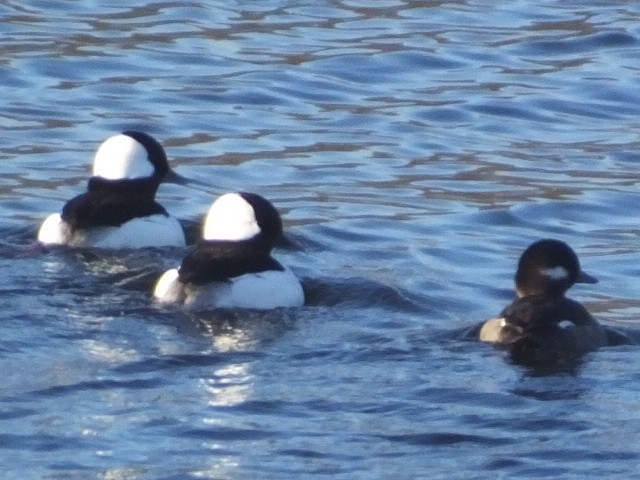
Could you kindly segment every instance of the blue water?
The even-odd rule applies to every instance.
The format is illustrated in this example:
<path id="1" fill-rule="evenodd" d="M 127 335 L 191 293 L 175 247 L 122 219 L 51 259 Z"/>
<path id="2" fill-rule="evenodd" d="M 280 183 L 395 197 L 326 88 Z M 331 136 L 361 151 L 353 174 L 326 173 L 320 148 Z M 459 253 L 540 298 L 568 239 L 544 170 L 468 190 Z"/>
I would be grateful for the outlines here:
<path id="1" fill-rule="evenodd" d="M 537 372 L 511 364 L 500 351 L 467 339 L 464 330 L 499 312 L 513 297 L 513 274 L 519 254 L 530 242 L 543 237 L 561 238 L 576 248 L 584 269 L 601 281 L 571 290 L 602 323 L 639 339 L 640 139 L 640 8 L 636 2 L 412 2 L 408 1 L 256 2 L 96 2 L 80 0 L 72 2 L 0 2 L 0 126 L 0 291 L 3 304 L 0 332 L 0 468 L 7 479 L 355 479 L 636 478 L 640 465 L 640 348 L 632 345 L 600 349 L 571 371 Z M 115 253 L 44 250 L 33 243 L 40 221 L 84 189 L 94 150 L 109 135 L 131 128 L 148 131 L 162 142 L 176 171 L 210 187 L 162 185 L 157 199 L 184 222 L 196 223 L 217 194 L 238 190 L 254 191 L 271 199 L 282 213 L 291 246 L 274 254 L 302 278 L 308 301 L 304 308 L 263 313 L 229 312 L 196 313 L 152 304 L 148 291 L 159 273 L 181 261 L 183 249 Z"/>

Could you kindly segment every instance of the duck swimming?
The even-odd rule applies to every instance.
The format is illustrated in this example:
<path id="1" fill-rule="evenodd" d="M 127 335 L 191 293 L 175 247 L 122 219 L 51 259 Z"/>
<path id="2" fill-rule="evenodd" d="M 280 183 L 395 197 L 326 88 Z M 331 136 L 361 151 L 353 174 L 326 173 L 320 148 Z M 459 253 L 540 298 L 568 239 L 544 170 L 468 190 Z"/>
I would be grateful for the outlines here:
<path id="1" fill-rule="evenodd" d="M 531 244 L 520 257 L 515 278 L 518 299 L 502 311 L 498 318 L 490 319 L 479 328 L 479 340 L 509 347 L 512 358 L 518 362 L 535 363 L 539 360 L 567 358 L 578 358 L 583 354 L 609 344 L 609 334 L 591 315 L 583 305 L 565 296 L 566 291 L 576 283 L 597 283 L 596 279 L 582 271 L 577 255 L 565 242 L 552 239 L 544 239 Z"/>
<path id="2" fill-rule="evenodd" d="M 304 294 L 300 282 L 290 270 L 284 267 L 271 256 L 271 249 L 283 233 L 280 215 L 273 205 L 264 198 L 256 194 L 241 192 L 222 195 L 211 205 L 205 220 L 202 240 L 183 260 L 179 268 L 166 271 L 157 282 L 153 294 L 160 303 L 176 303 L 198 308 L 241 308 L 265 310 L 280 307 L 296 307 L 304 304 Z"/>
<path id="3" fill-rule="evenodd" d="M 38 233 L 38 241 L 45 245 L 65 245 L 73 247 L 89 247 L 113 249 L 172 246 L 182 246 L 186 244 L 184 232 L 178 220 L 168 214 L 164 207 L 155 201 L 155 195 L 161 182 L 181 183 L 183 179 L 170 170 L 165 152 L 161 145 L 148 134 L 136 131 L 126 131 L 109 138 L 101 144 L 95 155 L 93 167 L 93 176 L 89 179 L 87 191 L 67 202 L 60 213 L 51 214 L 42 224 Z"/>

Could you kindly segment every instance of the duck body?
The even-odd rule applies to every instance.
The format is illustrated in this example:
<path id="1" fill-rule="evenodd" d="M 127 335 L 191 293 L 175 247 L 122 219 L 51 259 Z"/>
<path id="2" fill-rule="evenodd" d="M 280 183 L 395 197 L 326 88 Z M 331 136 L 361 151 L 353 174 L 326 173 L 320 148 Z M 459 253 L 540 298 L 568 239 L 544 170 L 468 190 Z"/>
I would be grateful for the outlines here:
<path id="1" fill-rule="evenodd" d="M 178 220 L 167 215 L 158 214 L 132 219 L 119 226 L 101 226 L 84 229 L 74 228 L 58 214 L 51 214 L 42 224 L 38 236 L 40 243 L 47 245 L 64 245 L 75 248 L 124 249 L 130 249 L 152 247 L 185 246 L 184 232 Z"/>
<path id="2" fill-rule="evenodd" d="M 282 270 L 271 270 L 240 275 L 223 280 L 198 284 L 180 281 L 178 269 L 172 269 L 165 272 L 156 285 L 154 296 L 163 303 L 177 303 L 199 310 L 220 309 L 248 309 L 267 310 L 285 307 L 298 307 L 304 305 L 304 293 L 299 281 L 291 271 L 283 268 Z"/>
<path id="3" fill-rule="evenodd" d="M 178 303 L 199 309 L 224 308 L 271 309 L 281 307 L 296 307 L 304 304 L 304 294 L 301 284 L 294 274 L 271 256 L 271 250 L 276 239 L 282 232 L 281 220 L 278 213 L 270 203 L 258 195 L 245 193 L 223 195 L 214 203 L 205 221 L 204 236 L 195 249 L 186 256 L 179 268 L 169 270 L 160 277 L 154 290 L 154 297 L 162 303 Z"/>
<path id="4" fill-rule="evenodd" d="M 479 340 L 521 350 L 523 345 L 556 352 L 565 356 L 578 356 L 608 344 L 606 331 L 579 302 L 564 297 L 552 298 L 541 296 L 531 296 L 518 299 L 502 311 L 498 318 L 492 319 L 484 323 L 479 333 Z"/>
<path id="5" fill-rule="evenodd" d="M 520 258 L 516 275 L 516 289 L 519 298 L 504 309 L 499 316 L 484 323 L 478 333 L 479 340 L 508 348 L 512 357 L 520 363 L 535 363 L 542 360 L 579 358 L 583 354 L 609 344 L 609 336 L 606 330 L 596 321 L 582 304 L 565 296 L 566 290 L 576 283 L 597 283 L 596 279 L 582 271 L 575 253 L 568 245 L 557 240 L 542 240 L 529 246 Z"/>
<path id="6" fill-rule="evenodd" d="M 65 245 L 73 247 L 88 247 L 113 249 L 170 246 L 184 246 L 186 242 L 183 230 L 178 220 L 170 216 L 164 208 L 154 200 L 159 185 L 169 170 L 163 149 L 153 138 L 139 132 L 126 132 L 109 139 L 102 144 L 96 155 L 94 163 L 94 176 L 89 179 L 86 192 L 77 196 L 66 203 L 60 214 L 51 214 L 42 224 L 38 233 L 38 242 L 47 245 Z"/>

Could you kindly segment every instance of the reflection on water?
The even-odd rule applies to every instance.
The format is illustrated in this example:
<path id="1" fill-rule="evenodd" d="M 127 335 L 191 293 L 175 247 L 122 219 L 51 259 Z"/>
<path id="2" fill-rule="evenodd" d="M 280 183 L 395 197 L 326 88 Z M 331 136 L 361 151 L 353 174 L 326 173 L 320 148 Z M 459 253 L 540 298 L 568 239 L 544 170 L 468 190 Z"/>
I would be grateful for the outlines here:
<path id="1" fill-rule="evenodd" d="M 138 352 L 132 349 L 124 347 L 115 347 L 99 341 L 86 339 L 86 340 L 81 341 L 82 346 L 81 347 L 92 357 L 103 362 L 115 365 L 136 361 L 140 358 Z"/>
<path id="2" fill-rule="evenodd" d="M 634 2 L 557 3 L 385 1 L 284 2 L 190 2 L 186 3 L 4 2 L 0 5 L 0 80 L 5 100 L 0 107 L 3 136 L 0 145 L 0 288 L 4 301 L 0 366 L 5 373 L 0 400 L 0 458 L 6 478 L 140 478 L 396 478 L 476 476 L 632 478 L 640 453 L 635 443 L 615 440 L 638 437 L 636 346 L 622 346 L 593 353 L 572 372 L 541 373 L 517 368 L 489 346 L 467 341 L 458 333 L 497 313 L 512 299 L 514 267 L 523 248 L 539 237 L 557 237 L 570 243 L 599 284 L 572 288 L 572 295 L 605 323 L 639 339 L 638 314 L 639 107 L 637 54 L 640 11 Z M 226 191 L 249 190 L 266 196 L 281 210 L 292 245 L 277 253 L 303 279 L 308 306 L 286 311 L 196 313 L 154 305 L 148 292 L 160 273 L 178 263 L 186 251 L 175 249 L 110 254 L 41 249 L 33 244 L 39 222 L 85 188 L 93 153 L 102 140 L 124 129 L 144 130 L 160 139 L 176 172 L 205 183 L 197 187 L 162 185 L 158 200 L 194 230 L 215 196 Z"/>
<path id="3" fill-rule="evenodd" d="M 216 350 L 221 352 L 244 351 L 249 351 L 254 349 L 258 343 L 258 339 L 253 336 L 253 332 L 234 327 L 225 323 L 221 326 L 215 325 L 211 322 L 205 321 L 201 325 L 206 331 Z"/>
<path id="4" fill-rule="evenodd" d="M 212 406 L 231 406 L 240 404 L 246 401 L 250 398 L 252 392 L 251 379 L 249 372 L 250 364 L 234 364 L 226 366 L 214 372 L 214 377 L 201 381 L 205 390 L 210 396 L 209 404 Z M 210 423 L 206 418 L 204 423 Z"/>

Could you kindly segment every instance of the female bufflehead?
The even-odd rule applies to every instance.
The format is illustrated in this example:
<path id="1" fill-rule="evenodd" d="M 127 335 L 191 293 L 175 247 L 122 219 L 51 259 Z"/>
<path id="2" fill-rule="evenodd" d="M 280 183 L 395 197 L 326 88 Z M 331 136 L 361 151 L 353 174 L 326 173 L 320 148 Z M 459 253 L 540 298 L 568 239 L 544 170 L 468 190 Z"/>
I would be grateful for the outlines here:
<path id="1" fill-rule="evenodd" d="M 577 358 L 582 354 L 608 344 L 607 332 L 589 313 L 580 303 L 565 297 L 565 292 L 575 283 L 597 283 L 596 279 L 582 271 L 576 254 L 566 243 L 557 240 L 548 239 L 535 242 L 524 251 L 519 261 L 515 280 L 518 299 L 502 311 L 499 318 L 489 320 L 480 328 L 479 335 L 480 340 L 510 347 L 512 357 L 518 357 L 526 361 L 533 361 L 537 358 Z"/>
<path id="2" fill-rule="evenodd" d="M 166 155 L 161 145 L 152 137 L 142 132 L 126 131 L 104 141 L 96 153 L 93 166 L 93 176 L 89 179 L 87 191 L 66 203 L 60 214 L 52 214 L 43 222 L 38 233 L 38 242 L 47 245 L 66 245 L 74 247 L 91 247 L 112 249 L 169 246 L 182 246 L 186 244 L 184 232 L 178 220 L 170 216 L 167 212 L 154 198 L 160 182 L 176 181 L 181 178 L 169 169 Z"/>
<path id="3" fill-rule="evenodd" d="M 198 308 L 245 308 L 265 310 L 280 307 L 303 306 L 304 294 L 300 283 L 293 273 L 271 257 L 271 251 L 276 241 L 282 234 L 282 223 L 279 213 L 271 203 L 259 195 L 248 193 L 228 193 L 218 198 L 209 209 L 203 229 L 203 238 L 193 251 L 185 257 L 179 269 L 171 269 L 164 273 L 155 286 L 154 295 L 161 303 L 179 303 Z"/>

